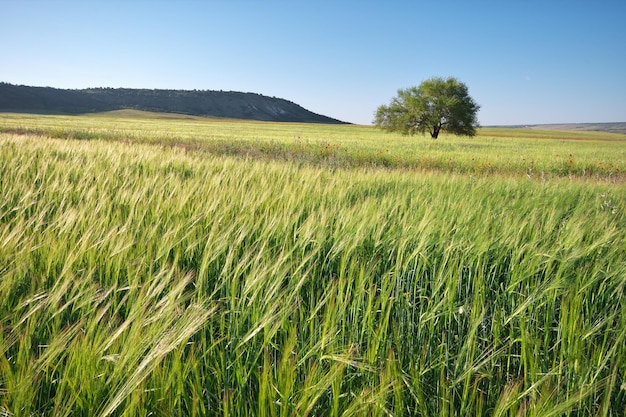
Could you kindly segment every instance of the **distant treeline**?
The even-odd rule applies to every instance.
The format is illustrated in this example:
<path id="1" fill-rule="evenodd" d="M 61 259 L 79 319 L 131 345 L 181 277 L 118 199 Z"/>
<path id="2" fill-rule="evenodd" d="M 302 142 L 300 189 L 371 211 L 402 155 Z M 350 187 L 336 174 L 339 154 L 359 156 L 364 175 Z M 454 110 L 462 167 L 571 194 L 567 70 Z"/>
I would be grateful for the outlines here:
<path id="1" fill-rule="evenodd" d="M 194 90 L 130 89 L 122 88 L 59 89 L 48 87 L 35 87 L 0 83 L 0 111 L 63 114 L 77 114 L 129 109 L 213 117 L 268 121 L 320 123 L 345 123 L 338 120 L 311 112 L 288 100 L 251 93 L 224 91 Z"/>

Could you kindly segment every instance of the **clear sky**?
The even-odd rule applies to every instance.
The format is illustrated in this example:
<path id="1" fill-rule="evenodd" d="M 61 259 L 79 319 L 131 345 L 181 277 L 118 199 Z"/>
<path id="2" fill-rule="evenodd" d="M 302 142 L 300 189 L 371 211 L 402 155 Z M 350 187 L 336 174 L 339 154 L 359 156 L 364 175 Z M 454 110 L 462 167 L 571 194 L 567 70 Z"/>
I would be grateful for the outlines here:
<path id="1" fill-rule="evenodd" d="M 24 85 L 66 88 L 109 87 L 230 90 L 258 93 L 288 99 L 312 111 L 349 122 L 370 124 L 377 107 L 390 101 L 399 88 L 411 87 L 432 76 L 454 76 L 467 85 L 471 96 L 481 105 L 479 120 L 482 125 L 626 121 L 626 0 L 493 0 L 437 1 L 219 0 L 207 1 L 109 0 L 0 0 L 0 81 Z"/>

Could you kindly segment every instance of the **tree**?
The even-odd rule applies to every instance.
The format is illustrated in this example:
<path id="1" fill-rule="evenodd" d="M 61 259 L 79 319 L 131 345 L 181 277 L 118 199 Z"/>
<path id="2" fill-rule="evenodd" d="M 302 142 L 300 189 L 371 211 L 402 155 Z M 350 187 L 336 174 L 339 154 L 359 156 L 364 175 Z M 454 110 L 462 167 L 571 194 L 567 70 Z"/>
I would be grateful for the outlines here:
<path id="1" fill-rule="evenodd" d="M 376 110 L 375 125 L 386 130 L 410 135 L 429 132 L 433 139 L 437 139 L 440 132 L 448 132 L 459 135 L 474 136 L 478 127 L 477 114 L 480 107 L 469 95 L 467 86 L 453 77 L 445 78 L 435 77 L 424 81 L 417 87 L 398 90 L 398 96 L 394 98 L 388 106 L 382 105 Z"/>

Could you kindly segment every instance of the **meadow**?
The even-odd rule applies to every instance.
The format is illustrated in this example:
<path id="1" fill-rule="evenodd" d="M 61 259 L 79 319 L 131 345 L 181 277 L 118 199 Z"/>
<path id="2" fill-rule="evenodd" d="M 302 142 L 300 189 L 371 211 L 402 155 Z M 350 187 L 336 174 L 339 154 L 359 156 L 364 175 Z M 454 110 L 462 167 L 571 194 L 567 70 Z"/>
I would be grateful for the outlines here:
<path id="1" fill-rule="evenodd" d="M 0 415 L 15 416 L 624 416 L 626 409 L 626 232 L 626 136 L 601 133 L 482 129 L 477 137 L 409 138 L 381 132 L 370 127 L 265 123 L 164 116 L 129 111 L 83 116 L 0 114 Z"/>

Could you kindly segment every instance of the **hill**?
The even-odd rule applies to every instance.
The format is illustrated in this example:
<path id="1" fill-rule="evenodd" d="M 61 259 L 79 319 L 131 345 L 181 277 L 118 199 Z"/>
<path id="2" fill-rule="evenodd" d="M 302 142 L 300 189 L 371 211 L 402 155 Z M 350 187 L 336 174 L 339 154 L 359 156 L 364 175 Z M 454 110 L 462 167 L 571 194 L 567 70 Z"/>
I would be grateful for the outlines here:
<path id="1" fill-rule="evenodd" d="M 116 88 L 60 89 L 48 87 L 35 87 L 0 83 L 0 111 L 11 112 L 66 114 L 78 114 L 130 109 L 157 112 L 175 113 L 189 115 L 265 121 L 320 123 L 339 124 L 344 122 L 325 116 L 314 113 L 288 100 L 252 93 L 234 92 L 230 91 L 139 89 Z"/>

